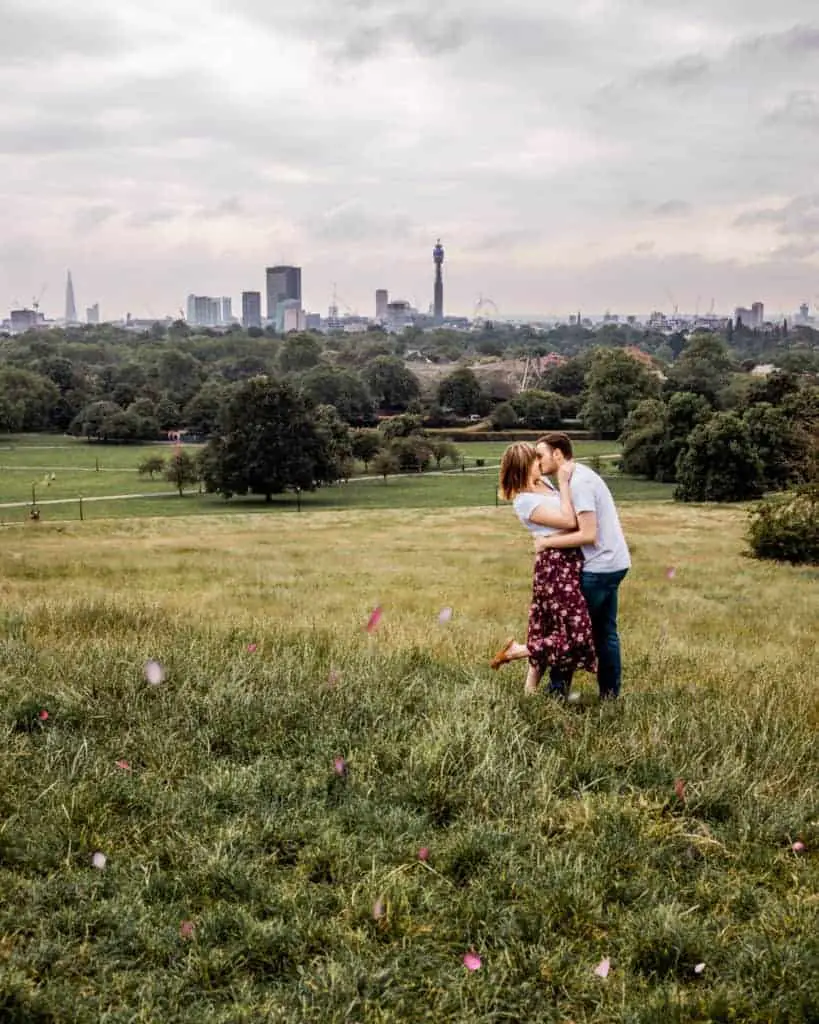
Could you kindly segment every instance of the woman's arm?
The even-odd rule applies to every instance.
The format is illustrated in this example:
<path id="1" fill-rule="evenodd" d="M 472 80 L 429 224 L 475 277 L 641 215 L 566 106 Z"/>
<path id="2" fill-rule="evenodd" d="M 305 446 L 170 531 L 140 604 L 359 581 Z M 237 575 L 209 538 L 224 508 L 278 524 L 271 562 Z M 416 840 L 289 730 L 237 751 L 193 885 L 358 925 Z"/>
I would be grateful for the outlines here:
<path id="1" fill-rule="evenodd" d="M 559 483 L 560 505 L 559 511 L 553 509 L 546 505 L 539 505 L 534 509 L 529 517 L 530 521 L 538 525 L 564 530 L 575 530 L 577 526 L 577 520 L 570 492 L 570 472 L 566 473 L 562 471 L 558 474 Z"/>

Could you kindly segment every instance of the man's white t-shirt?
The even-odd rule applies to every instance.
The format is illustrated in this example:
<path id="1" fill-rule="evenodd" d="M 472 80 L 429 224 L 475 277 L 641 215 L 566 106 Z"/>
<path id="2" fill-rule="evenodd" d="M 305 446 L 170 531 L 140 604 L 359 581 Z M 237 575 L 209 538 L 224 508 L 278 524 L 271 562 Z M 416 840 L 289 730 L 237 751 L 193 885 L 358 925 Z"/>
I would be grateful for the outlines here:
<path id="1" fill-rule="evenodd" d="M 596 513 L 597 529 L 597 539 L 595 545 L 582 545 L 584 560 L 583 572 L 612 573 L 628 569 L 631 565 L 630 553 L 622 529 L 616 507 L 608 487 L 601 477 L 586 465 L 578 463 L 572 476 L 570 487 L 572 500 L 576 513 L 591 512 Z"/>

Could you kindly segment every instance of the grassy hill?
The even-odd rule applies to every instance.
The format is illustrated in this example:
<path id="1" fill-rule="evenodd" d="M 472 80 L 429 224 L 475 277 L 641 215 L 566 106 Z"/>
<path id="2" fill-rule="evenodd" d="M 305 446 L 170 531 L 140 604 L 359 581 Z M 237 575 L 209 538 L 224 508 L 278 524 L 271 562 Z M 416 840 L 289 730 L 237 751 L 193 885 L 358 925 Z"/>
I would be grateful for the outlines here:
<path id="1" fill-rule="evenodd" d="M 0 689 L 5 740 L 0 748 L 0 1020 L 23 1022 L 445 1022 L 798 1021 L 819 1015 L 819 769 L 815 573 L 747 560 L 739 511 L 635 504 L 623 509 L 636 566 L 623 588 L 624 698 L 617 707 L 597 707 L 593 679 L 579 677 L 583 703 L 576 709 L 522 696 L 523 667 L 490 672 L 486 661 L 505 636 L 524 633 L 531 569 L 530 545 L 509 509 L 315 511 L 313 515 L 143 519 L 7 527 L 0 552 Z M 162 684 L 147 683 L 143 665 L 154 658 L 164 667 Z M 362 628 L 376 605 L 384 615 L 372 636 Z M 470 951 L 482 961 L 473 972 L 462 961 Z M 594 973 L 604 958 L 611 963 L 607 979 Z"/>

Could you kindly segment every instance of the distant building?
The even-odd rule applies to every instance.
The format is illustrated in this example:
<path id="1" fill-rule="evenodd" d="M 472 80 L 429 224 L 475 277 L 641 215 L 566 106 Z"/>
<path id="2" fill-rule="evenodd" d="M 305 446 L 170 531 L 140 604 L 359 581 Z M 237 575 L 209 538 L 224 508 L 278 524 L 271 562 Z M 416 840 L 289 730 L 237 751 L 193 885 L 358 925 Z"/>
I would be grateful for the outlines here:
<path id="1" fill-rule="evenodd" d="M 442 267 L 445 256 L 444 249 L 441 242 L 439 238 L 433 250 L 433 260 L 435 268 L 433 308 L 434 323 L 440 326 L 443 322 L 444 316 L 444 303 L 443 288 Z"/>
<path id="2" fill-rule="evenodd" d="M 389 298 L 387 289 L 378 289 L 375 294 L 375 298 L 376 308 L 375 317 L 377 321 L 382 322 L 386 321 L 388 313 L 388 306 Z"/>
<path id="3" fill-rule="evenodd" d="M 321 314 L 317 313 L 309 313 L 305 315 L 305 320 L 306 330 L 318 332 L 322 330 L 322 321 Z"/>
<path id="4" fill-rule="evenodd" d="M 65 320 L 67 324 L 72 324 L 77 322 L 77 316 L 75 298 L 71 272 L 70 269 L 67 273 L 65 310 Z"/>
<path id="5" fill-rule="evenodd" d="M 301 307 L 300 300 L 290 299 L 278 303 L 276 309 L 277 320 L 276 325 L 277 332 L 285 334 L 294 331 L 304 331 L 306 327 L 306 317 Z"/>
<path id="6" fill-rule="evenodd" d="M 10 314 L 10 328 L 12 334 L 22 333 L 37 326 L 39 322 L 39 317 L 37 311 L 29 309 L 23 309 L 21 310 L 12 310 Z"/>
<path id="7" fill-rule="evenodd" d="M 735 310 L 735 321 L 741 321 L 743 326 L 752 329 L 756 329 L 762 327 L 764 323 L 764 304 L 760 302 L 754 302 L 750 308 L 744 307 L 737 307 Z"/>
<path id="8" fill-rule="evenodd" d="M 292 266 L 279 266 L 266 268 L 267 319 L 273 322 L 277 321 L 277 308 L 280 302 L 296 301 L 301 308 L 302 292 L 301 268 Z"/>
<path id="9" fill-rule="evenodd" d="M 99 325 L 100 319 L 99 303 L 95 303 L 94 305 L 86 309 L 86 323 L 90 325 Z"/>
<path id="10" fill-rule="evenodd" d="M 232 320 L 232 300 L 227 297 L 218 297 L 189 295 L 187 301 L 187 308 L 186 321 L 190 326 L 215 327 L 230 324 Z"/>
<path id="11" fill-rule="evenodd" d="M 262 319 L 261 292 L 242 292 L 242 324 L 245 329 L 262 327 Z"/>

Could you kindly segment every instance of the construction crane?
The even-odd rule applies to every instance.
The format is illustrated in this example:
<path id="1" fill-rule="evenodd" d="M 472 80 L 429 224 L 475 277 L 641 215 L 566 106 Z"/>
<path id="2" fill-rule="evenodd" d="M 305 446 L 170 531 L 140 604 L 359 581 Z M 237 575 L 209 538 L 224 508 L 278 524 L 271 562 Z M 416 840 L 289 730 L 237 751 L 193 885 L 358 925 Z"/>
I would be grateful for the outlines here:
<path id="1" fill-rule="evenodd" d="M 39 313 L 40 306 L 41 300 L 47 289 L 47 281 L 41 285 L 40 291 L 37 296 L 32 299 L 32 308 L 35 313 Z"/>

